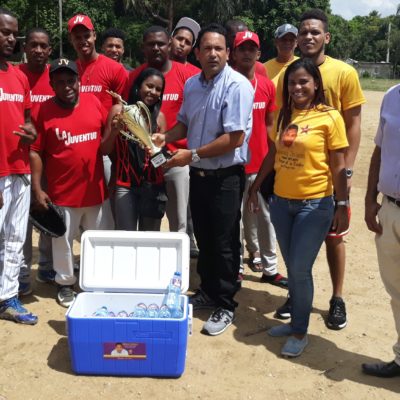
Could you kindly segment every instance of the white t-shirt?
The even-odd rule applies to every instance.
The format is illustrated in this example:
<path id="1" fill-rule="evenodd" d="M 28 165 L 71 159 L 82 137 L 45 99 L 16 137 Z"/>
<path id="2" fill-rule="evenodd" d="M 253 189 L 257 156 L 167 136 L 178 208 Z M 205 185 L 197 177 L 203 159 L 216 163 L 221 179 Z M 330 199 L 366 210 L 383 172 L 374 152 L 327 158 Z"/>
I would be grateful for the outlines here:
<path id="1" fill-rule="evenodd" d="M 113 356 L 120 357 L 129 356 L 128 351 L 126 349 L 122 349 L 121 352 L 118 352 L 115 348 L 113 351 L 112 349 L 111 355 Z"/>

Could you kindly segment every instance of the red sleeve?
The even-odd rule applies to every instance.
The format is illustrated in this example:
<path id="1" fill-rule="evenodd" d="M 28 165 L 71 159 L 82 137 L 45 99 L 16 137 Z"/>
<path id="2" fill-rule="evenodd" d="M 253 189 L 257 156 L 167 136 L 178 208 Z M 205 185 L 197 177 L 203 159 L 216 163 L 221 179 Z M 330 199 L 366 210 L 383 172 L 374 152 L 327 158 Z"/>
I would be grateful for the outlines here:
<path id="1" fill-rule="evenodd" d="M 125 88 L 127 84 L 128 78 L 128 74 L 125 68 L 120 64 L 118 70 L 117 70 L 112 83 L 113 86 L 112 86 L 111 90 L 121 95 L 122 95 Z"/>
<path id="2" fill-rule="evenodd" d="M 267 104 L 266 111 L 268 112 L 272 112 L 276 110 L 277 108 L 275 100 L 276 96 L 276 90 L 274 85 L 272 81 L 268 79 L 267 80 L 267 84 L 268 90 L 270 94 L 269 99 L 269 103 Z"/>
<path id="3" fill-rule="evenodd" d="M 24 109 L 27 110 L 32 108 L 30 93 L 30 87 L 29 82 L 26 76 L 19 68 L 15 67 L 14 67 L 17 72 L 18 76 L 19 76 L 23 86 L 24 90 Z"/>
<path id="4" fill-rule="evenodd" d="M 263 76 L 268 78 L 268 77 L 266 69 L 263 64 L 258 61 L 257 60 L 256 65 L 255 72 Z"/>

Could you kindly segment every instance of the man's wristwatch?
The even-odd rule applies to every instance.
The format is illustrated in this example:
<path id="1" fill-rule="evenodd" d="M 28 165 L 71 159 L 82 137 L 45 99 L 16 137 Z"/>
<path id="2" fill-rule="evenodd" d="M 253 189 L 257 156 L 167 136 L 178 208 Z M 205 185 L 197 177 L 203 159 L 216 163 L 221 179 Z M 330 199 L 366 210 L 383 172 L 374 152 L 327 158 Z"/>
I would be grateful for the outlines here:
<path id="1" fill-rule="evenodd" d="M 195 162 L 196 163 L 200 161 L 200 158 L 198 154 L 197 153 L 196 149 L 192 149 L 191 151 L 192 155 L 192 162 Z"/>
<path id="2" fill-rule="evenodd" d="M 353 169 L 347 168 L 346 169 L 346 175 L 347 179 L 350 179 L 353 175 Z"/>
<path id="3" fill-rule="evenodd" d="M 336 201 L 336 206 L 344 206 L 348 207 L 349 205 L 349 201 L 347 200 L 343 200 L 339 201 Z"/>

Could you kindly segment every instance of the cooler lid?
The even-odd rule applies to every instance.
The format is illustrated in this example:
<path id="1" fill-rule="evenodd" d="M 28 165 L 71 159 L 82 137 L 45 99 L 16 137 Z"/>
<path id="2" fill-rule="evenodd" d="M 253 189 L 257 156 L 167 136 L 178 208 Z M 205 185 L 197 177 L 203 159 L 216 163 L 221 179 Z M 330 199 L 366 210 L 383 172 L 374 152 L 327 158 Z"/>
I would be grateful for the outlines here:
<path id="1" fill-rule="evenodd" d="M 189 282 L 190 252 L 190 242 L 187 234 L 180 232 L 147 232 L 90 230 L 84 232 L 81 238 L 80 285 L 83 291 L 164 293 L 175 271 L 180 271 L 182 278 L 182 294 L 188 290 Z"/>

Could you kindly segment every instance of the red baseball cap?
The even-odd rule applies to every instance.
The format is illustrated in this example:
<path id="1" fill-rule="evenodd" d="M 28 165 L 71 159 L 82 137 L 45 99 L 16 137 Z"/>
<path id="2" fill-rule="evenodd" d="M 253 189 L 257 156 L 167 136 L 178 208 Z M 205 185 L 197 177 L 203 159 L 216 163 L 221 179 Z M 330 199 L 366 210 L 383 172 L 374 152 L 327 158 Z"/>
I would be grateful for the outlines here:
<path id="1" fill-rule="evenodd" d="M 260 43 L 258 35 L 256 33 L 249 31 L 244 31 L 242 32 L 238 32 L 235 37 L 233 48 L 235 48 L 243 43 L 247 41 L 251 41 L 256 44 L 259 49 L 260 47 Z"/>
<path id="2" fill-rule="evenodd" d="M 78 14 L 74 16 L 68 21 L 68 32 L 71 32 L 76 26 L 81 25 L 85 27 L 90 30 L 94 30 L 94 27 L 91 20 L 87 15 L 82 14 Z"/>

